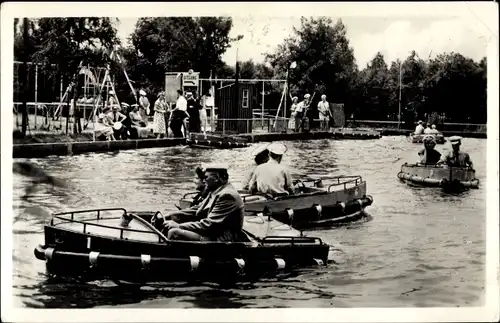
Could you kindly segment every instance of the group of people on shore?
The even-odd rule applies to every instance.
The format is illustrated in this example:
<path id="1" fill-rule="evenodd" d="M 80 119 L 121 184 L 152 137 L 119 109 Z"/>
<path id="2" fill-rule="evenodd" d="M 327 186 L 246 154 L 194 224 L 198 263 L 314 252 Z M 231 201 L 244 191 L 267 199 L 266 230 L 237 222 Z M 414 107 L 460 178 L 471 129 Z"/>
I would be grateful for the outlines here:
<path id="1" fill-rule="evenodd" d="M 159 214 L 153 218 L 153 224 L 165 233 L 168 239 L 177 240 L 200 241 L 241 241 L 245 239 L 243 231 L 244 204 L 239 192 L 229 182 L 227 166 L 223 165 L 210 165 L 203 169 L 199 166 L 196 170 L 198 194 L 189 208 L 173 212 L 166 215 Z M 273 197 L 294 194 L 295 190 L 290 172 L 281 162 L 283 156 L 286 151 L 286 146 L 277 142 L 257 148 L 254 153 L 255 166 L 250 169 L 243 183 L 243 192 L 258 193 Z"/>
<path id="2" fill-rule="evenodd" d="M 305 94 L 303 100 L 299 102 L 297 96 L 292 97 L 291 117 L 287 128 L 292 129 L 296 132 L 307 130 L 312 130 L 314 127 L 314 121 L 318 116 L 320 122 L 319 124 L 320 130 L 327 131 L 333 122 L 333 107 L 326 99 L 326 95 L 321 95 L 321 101 L 317 105 L 317 109 L 311 108 L 312 99 L 310 94 Z"/>
<path id="3" fill-rule="evenodd" d="M 153 115 L 153 120 L 152 131 L 157 138 L 168 137 L 169 133 L 174 137 L 183 138 L 189 132 L 201 132 L 202 126 L 206 121 L 206 112 L 204 104 L 200 104 L 200 100 L 191 92 L 183 93 L 183 90 L 177 90 L 177 99 L 175 104 L 170 104 L 166 101 L 165 92 L 161 91 L 158 95 L 152 109 L 145 91 L 140 89 L 138 103 L 130 105 L 124 102 L 118 105 L 115 99 L 115 92 L 109 91 L 109 98 L 104 107 L 102 107 L 97 115 L 97 121 L 95 129 L 96 133 L 96 137 L 102 137 L 108 140 L 116 140 L 137 139 L 143 132 L 147 138 L 150 131 L 148 128 L 149 117 Z M 209 92 L 206 97 L 210 96 Z"/>

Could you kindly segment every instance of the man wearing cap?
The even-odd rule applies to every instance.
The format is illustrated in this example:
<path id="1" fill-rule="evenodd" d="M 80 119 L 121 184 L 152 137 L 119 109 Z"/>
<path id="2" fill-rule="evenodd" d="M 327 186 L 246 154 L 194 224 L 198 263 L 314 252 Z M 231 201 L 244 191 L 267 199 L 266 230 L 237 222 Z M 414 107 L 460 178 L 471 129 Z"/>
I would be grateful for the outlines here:
<path id="1" fill-rule="evenodd" d="M 278 143 L 273 143 L 268 146 L 269 156 L 270 158 L 268 162 L 257 166 L 249 183 L 249 190 L 253 192 L 258 192 L 275 197 L 292 194 L 294 193 L 293 182 L 291 175 L 287 168 L 281 164 L 282 156 L 286 151 L 286 146 Z"/>
<path id="2" fill-rule="evenodd" d="M 417 135 L 423 134 L 424 128 L 422 125 L 422 121 L 420 120 L 419 120 L 415 130 L 414 134 Z"/>
<path id="3" fill-rule="evenodd" d="M 439 132 L 436 128 L 436 125 L 433 124 L 431 127 L 430 134 L 439 134 Z"/>
<path id="4" fill-rule="evenodd" d="M 441 158 L 440 163 L 445 163 L 449 166 L 454 167 L 463 167 L 468 166 L 472 168 L 473 164 L 468 153 L 460 151 L 461 139 L 463 138 L 459 136 L 453 136 L 449 138 L 452 148 L 452 150 L 450 151 Z"/>
<path id="5" fill-rule="evenodd" d="M 248 190 L 250 181 L 255 171 L 256 167 L 269 161 L 269 152 L 267 148 L 268 145 L 262 145 L 256 148 L 253 152 L 254 160 L 256 164 L 246 175 L 243 181 L 242 186 L 243 190 Z"/>
<path id="6" fill-rule="evenodd" d="M 427 123 L 423 132 L 425 134 L 431 134 L 432 132 L 431 127 L 430 129 L 430 124 Z"/>
<path id="7" fill-rule="evenodd" d="M 304 131 L 304 120 L 310 105 L 310 94 L 305 94 L 304 96 L 304 100 L 299 103 L 298 103 L 297 107 L 295 111 L 297 112 L 296 115 L 297 118 L 301 118 L 300 119 L 298 123 L 296 119 L 296 129 L 300 129 L 300 131 Z"/>
<path id="8" fill-rule="evenodd" d="M 423 140 L 424 145 L 424 149 L 423 149 L 417 153 L 420 157 L 420 162 L 421 164 L 430 165 L 434 165 L 438 163 L 440 161 L 441 155 L 438 151 L 433 148 L 436 146 L 435 138 L 431 135 L 426 135 Z"/>
<path id="9" fill-rule="evenodd" d="M 209 194 L 201 203 L 198 207 L 194 206 L 187 209 L 172 213 L 169 215 L 172 219 L 182 213 L 181 219 L 184 216 L 190 216 L 193 220 L 188 222 L 178 223 L 172 220 L 165 221 L 163 231 L 167 234 L 167 238 L 173 240 L 204 241 L 225 241 L 229 242 L 240 241 L 243 234 L 242 230 L 244 214 L 244 204 L 242 199 L 234 187 L 228 181 L 227 167 L 223 165 L 210 165 L 205 168 L 204 180 Z"/>

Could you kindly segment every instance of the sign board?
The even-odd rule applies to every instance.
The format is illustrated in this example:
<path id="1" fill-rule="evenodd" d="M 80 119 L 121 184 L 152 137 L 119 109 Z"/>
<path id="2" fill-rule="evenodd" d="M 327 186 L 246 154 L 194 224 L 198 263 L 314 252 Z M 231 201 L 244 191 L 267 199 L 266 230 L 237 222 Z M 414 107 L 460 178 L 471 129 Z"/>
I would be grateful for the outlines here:
<path id="1" fill-rule="evenodd" d="M 172 103 L 172 102 L 176 102 L 177 98 L 177 90 L 181 88 L 181 78 L 179 74 L 179 78 L 176 74 L 166 74 L 165 85 L 165 97 L 167 102 Z"/>
<path id="2" fill-rule="evenodd" d="M 199 85 L 199 72 L 193 72 L 191 69 L 189 72 L 185 73 L 183 73 L 183 87 L 198 87 Z"/>

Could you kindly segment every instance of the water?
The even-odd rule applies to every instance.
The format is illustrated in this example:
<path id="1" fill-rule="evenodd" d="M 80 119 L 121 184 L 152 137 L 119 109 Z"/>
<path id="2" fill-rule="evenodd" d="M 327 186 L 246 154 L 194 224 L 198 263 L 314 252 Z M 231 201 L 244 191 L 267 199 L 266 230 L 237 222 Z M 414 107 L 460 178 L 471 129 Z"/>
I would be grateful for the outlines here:
<path id="1" fill-rule="evenodd" d="M 131 205 L 136 209 L 172 210 L 180 197 L 194 188 L 194 169 L 200 162 L 228 162 L 232 182 L 238 187 L 246 169 L 250 164 L 252 147 L 232 150 L 200 150 L 178 147 L 48 158 L 31 160 L 53 174 L 68 181 L 71 187 L 66 192 L 41 186 L 27 202 L 20 199 L 27 181 L 19 177 L 14 177 L 14 229 L 13 272 L 15 305 L 23 307 L 185 307 L 208 308 L 321 307 L 353 307 L 480 306 L 484 302 L 486 190 L 485 186 L 486 160 L 486 139 L 464 139 L 462 149 L 470 153 L 481 188 L 456 195 L 443 194 L 439 189 L 410 187 L 400 182 L 396 176 L 402 163 L 416 161 L 419 145 L 409 143 L 405 137 L 384 137 L 378 140 L 360 141 L 318 140 L 286 143 L 289 149 L 282 162 L 291 167 L 294 176 L 361 175 L 367 182 L 368 193 L 374 197 L 374 204 L 367 209 L 374 217 L 373 221 L 354 227 L 312 232 L 327 242 L 339 245 L 346 254 L 346 262 L 317 270 L 305 270 L 283 280 L 272 279 L 254 284 L 243 284 L 231 289 L 223 289 L 213 283 L 194 286 L 183 284 L 156 285 L 133 289 L 124 289 L 106 281 L 83 284 L 50 280 L 46 277 L 44 263 L 33 256 L 33 247 L 43 242 L 43 221 L 29 213 L 29 207 L 41 205 L 54 210 L 79 209 L 105 205 Z M 443 154 L 449 144 L 436 146 Z"/>

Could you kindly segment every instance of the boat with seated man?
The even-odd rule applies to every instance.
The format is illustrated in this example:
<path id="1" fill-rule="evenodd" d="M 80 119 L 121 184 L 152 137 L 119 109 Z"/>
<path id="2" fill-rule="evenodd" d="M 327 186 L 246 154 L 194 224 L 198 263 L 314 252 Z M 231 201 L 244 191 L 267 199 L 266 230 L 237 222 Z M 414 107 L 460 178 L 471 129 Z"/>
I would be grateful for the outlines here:
<path id="1" fill-rule="evenodd" d="M 99 209 L 75 211 L 53 214 L 50 224 L 44 227 L 45 243 L 36 247 L 34 251 L 36 258 L 46 261 L 46 267 L 49 274 L 61 277 L 70 277 L 85 281 L 107 279 L 137 283 L 176 281 L 204 281 L 225 282 L 232 280 L 253 280 L 262 277 L 275 276 L 293 269 L 327 264 L 330 246 L 317 237 L 308 237 L 284 224 L 260 214 L 256 214 L 245 218 L 241 241 L 229 242 L 214 242 L 172 241 L 154 227 L 150 222 L 159 212 L 129 212 L 123 208 L 103 208 Z"/>
<path id="2" fill-rule="evenodd" d="M 259 212 L 263 214 L 300 230 L 331 227 L 344 225 L 356 222 L 371 220 L 371 215 L 364 210 L 373 203 L 373 198 L 366 194 L 366 183 L 361 176 L 339 176 L 321 179 L 295 180 L 296 194 L 287 196 L 273 197 L 241 190 L 239 192 L 245 204 L 245 212 L 252 214 Z M 180 201 L 178 208 L 186 208 L 190 206 L 196 193 L 186 193 Z"/>
<path id="3" fill-rule="evenodd" d="M 440 187 L 446 190 L 460 190 L 472 188 L 476 190 L 479 186 L 479 180 L 475 176 L 475 170 L 470 167 L 453 167 L 443 164 L 434 165 L 414 164 L 405 163 L 401 166 L 401 170 L 397 175 L 399 179 L 405 182 L 421 186 Z"/>

